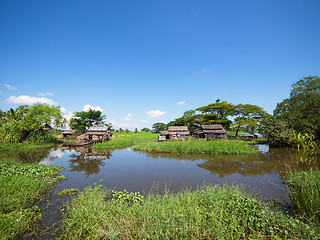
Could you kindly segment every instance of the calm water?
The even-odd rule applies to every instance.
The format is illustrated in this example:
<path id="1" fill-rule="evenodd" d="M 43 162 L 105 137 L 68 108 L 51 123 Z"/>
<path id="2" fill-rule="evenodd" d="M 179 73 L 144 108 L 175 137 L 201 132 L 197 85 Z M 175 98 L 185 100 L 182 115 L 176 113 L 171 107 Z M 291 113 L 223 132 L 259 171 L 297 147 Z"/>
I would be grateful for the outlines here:
<path id="1" fill-rule="evenodd" d="M 37 162 L 47 165 L 58 165 L 66 168 L 61 174 L 66 176 L 66 180 L 59 184 L 47 202 L 43 203 L 41 207 L 44 211 L 44 218 L 40 225 L 39 238 L 44 239 L 52 238 L 58 229 L 60 218 L 59 210 L 70 197 L 57 198 L 56 193 L 67 188 L 77 188 L 82 189 L 100 181 L 108 188 L 120 190 L 137 191 L 148 193 L 152 188 L 161 191 L 166 187 L 174 191 L 178 191 L 187 187 L 193 189 L 206 183 L 215 184 L 235 184 L 243 186 L 246 191 L 253 193 L 267 201 L 276 198 L 283 202 L 288 201 L 282 180 L 286 172 L 293 170 L 305 170 L 311 168 L 320 168 L 319 156 L 308 156 L 293 149 L 285 148 L 270 148 L 266 145 L 259 145 L 260 153 L 253 155 L 207 155 L 185 154 L 166 154 L 135 152 L 132 148 L 128 148 L 106 152 L 98 152 L 89 148 L 64 149 L 59 147 L 51 149 L 44 149 L 19 153 L 19 157 L 27 162 Z M 54 228 L 47 228 L 57 223 Z"/>

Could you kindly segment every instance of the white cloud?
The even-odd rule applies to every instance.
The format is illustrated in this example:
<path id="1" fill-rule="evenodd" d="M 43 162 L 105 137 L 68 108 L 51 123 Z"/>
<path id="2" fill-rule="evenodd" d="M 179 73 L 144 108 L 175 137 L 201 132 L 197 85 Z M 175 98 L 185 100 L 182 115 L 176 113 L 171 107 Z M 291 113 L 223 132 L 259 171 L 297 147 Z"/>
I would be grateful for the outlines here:
<path id="1" fill-rule="evenodd" d="M 13 85 L 5 84 L 3 85 L 9 89 L 10 90 L 14 90 L 18 88 L 11 86 Z"/>
<path id="2" fill-rule="evenodd" d="M 128 115 L 124 118 L 124 121 L 131 121 L 132 117 L 132 114 L 128 113 L 130 114 L 126 114 Z"/>
<path id="3" fill-rule="evenodd" d="M 141 120 L 142 123 L 147 123 L 147 121 L 145 120 Z"/>
<path id="4" fill-rule="evenodd" d="M 60 108 L 60 109 L 63 114 L 65 114 L 67 111 L 67 109 L 63 107 Z"/>
<path id="5" fill-rule="evenodd" d="M 43 93 L 38 92 L 40 93 L 37 93 L 37 96 L 43 97 L 46 96 L 51 96 L 55 95 L 51 92 L 47 92 Z"/>
<path id="6" fill-rule="evenodd" d="M 185 104 L 185 100 L 178 102 L 177 105 L 184 105 Z"/>
<path id="7" fill-rule="evenodd" d="M 57 104 L 54 100 L 42 97 L 41 98 L 24 95 L 21 95 L 17 97 L 16 96 L 12 96 L 6 99 L 7 102 L 17 104 L 24 104 L 31 105 L 35 103 L 45 103 L 51 105 L 57 105 Z"/>
<path id="8" fill-rule="evenodd" d="M 155 110 L 151 110 L 146 113 L 150 118 L 157 118 L 166 114 L 166 113 L 165 111 Z"/>
<path id="9" fill-rule="evenodd" d="M 94 107 L 88 104 L 83 107 L 83 111 L 89 111 L 90 109 L 103 112 L 105 110 L 100 107 L 101 106 Z"/>

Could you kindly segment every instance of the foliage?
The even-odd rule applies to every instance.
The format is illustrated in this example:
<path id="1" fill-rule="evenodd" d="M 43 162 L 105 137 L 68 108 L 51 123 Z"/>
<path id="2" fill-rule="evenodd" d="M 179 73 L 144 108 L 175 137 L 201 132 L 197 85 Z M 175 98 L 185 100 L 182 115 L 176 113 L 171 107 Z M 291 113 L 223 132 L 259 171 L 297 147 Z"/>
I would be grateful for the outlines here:
<path id="1" fill-rule="evenodd" d="M 267 114 L 261 107 L 255 105 L 247 104 L 238 104 L 235 109 L 236 113 L 236 117 L 234 121 L 234 125 L 236 126 L 236 132 L 235 137 L 237 137 L 239 132 L 240 128 L 244 129 L 248 132 L 249 132 L 253 134 L 256 129 L 257 129 L 259 125 L 260 119 L 268 115 Z"/>
<path id="2" fill-rule="evenodd" d="M 220 141 L 219 140 L 215 141 L 208 141 L 191 140 L 187 141 L 177 141 L 157 142 L 153 142 L 143 143 L 138 145 L 134 147 L 135 150 L 150 151 L 162 152 L 177 153 L 188 153 L 209 154 L 248 154 L 257 153 L 257 150 L 251 146 L 247 146 L 245 142 L 239 141 L 230 141 L 226 140 Z"/>
<path id="3" fill-rule="evenodd" d="M 143 128 L 142 127 L 141 132 L 149 132 L 152 131 L 148 128 Z"/>
<path id="4" fill-rule="evenodd" d="M 162 131 L 166 131 L 168 129 L 166 124 L 162 123 L 154 123 L 152 126 L 152 130 L 157 133 L 160 133 Z"/>
<path id="5" fill-rule="evenodd" d="M 227 118 L 233 116 L 236 114 L 236 108 L 237 107 L 232 104 L 225 101 L 221 101 L 220 99 L 217 99 L 215 103 L 212 103 L 206 106 L 201 107 L 196 109 L 196 110 L 201 112 L 203 114 L 202 117 L 202 124 L 208 124 L 206 125 L 215 124 L 221 124 L 225 129 L 229 129 L 232 122 Z"/>
<path id="6" fill-rule="evenodd" d="M 138 131 L 138 129 L 136 127 L 134 131 L 136 134 Z"/>
<path id="7" fill-rule="evenodd" d="M 293 132 L 291 144 L 295 147 L 299 149 L 302 148 L 302 149 L 311 150 L 316 150 L 318 147 L 317 143 L 315 142 L 315 138 L 313 134 L 303 133 L 305 134 L 294 132 Z"/>
<path id="8" fill-rule="evenodd" d="M 293 130 L 291 129 L 290 128 L 288 123 L 272 116 L 269 116 L 262 119 L 260 124 L 259 131 L 263 136 L 267 137 L 268 140 L 271 145 L 275 147 L 288 146 L 289 146 L 293 134 Z"/>
<path id="9" fill-rule="evenodd" d="M 242 191 L 238 187 L 205 186 L 194 191 L 186 190 L 176 193 L 172 193 L 167 190 L 160 194 L 150 193 L 141 204 L 121 204 L 117 201 L 110 200 L 111 196 L 109 191 L 102 188 L 87 188 L 69 203 L 63 221 L 64 232 L 59 238 L 64 239 L 319 239 L 319 229 L 310 224 L 306 224 L 301 221 L 285 216 L 282 212 L 270 209 L 263 203 Z"/>
<path id="10" fill-rule="evenodd" d="M 105 121 L 103 120 L 107 117 L 104 115 L 102 115 L 102 112 L 98 110 L 94 110 L 90 109 L 88 111 L 74 112 L 74 117 L 70 119 L 69 124 L 71 128 L 72 129 L 77 130 L 80 134 L 85 132 L 89 127 L 96 125 L 107 125 Z"/>
<path id="11" fill-rule="evenodd" d="M 51 143 L 61 143 L 62 141 L 57 138 L 57 137 L 46 131 L 40 130 L 36 131 L 34 131 L 30 133 L 26 140 L 26 142 L 30 144 L 34 144 L 41 145 Z"/>
<path id="12" fill-rule="evenodd" d="M 35 131 L 39 131 L 45 128 L 45 124 L 50 124 L 56 127 L 60 127 L 64 124 L 65 120 L 62 115 L 60 108 L 55 106 L 51 106 L 47 104 L 42 104 L 38 103 L 30 106 L 25 105 L 19 106 L 16 110 L 12 109 L 12 108 L 3 115 L 0 120 L 0 142 L 5 143 L 19 143 L 25 141 L 29 137 L 29 142 L 31 137 L 29 135 Z"/>
<path id="13" fill-rule="evenodd" d="M 71 188 L 69 189 L 65 189 L 59 192 L 58 193 L 58 197 L 66 196 L 77 193 L 79 190 L 80 189 Z"/>
<path id="14" fill-rule="evenodd" d="M 316 140 L 320 140 L 320 78 L 317 76 L 309 76 L 302 79 L 293 84 L 289 98 L 285 99 L 280 103 L 278 103 L 276 108 L 274 111 L 274 116 L 280 119 L 289 123 L 289 126 L 297 132 L 302 133 L 306 133 L 315 135 Z"/>
<path id="15" fill-rule="evenodd" d="M 39 164 L 26 164 L 17 162 L 15 159 L 4 159 L 0 161 L 0 197 L 0 235 L 5 239 L 13 238 L 25 231 L 35 228 L 35 223 L 41 218 L 40 209 L 36 206 L 32 205 L 44 197 L 44 194 L 49 191 L 51 186 L 55 183 L 59 181 L 60 177 L 57 176 L 58 172 L 62 170 L 62 168 L 58 166 L 47 166 Z"/>
<path id="16" fill-rule="evenodd" d="M 144 196 L 141 195 L 140 192 L 134 192 L 129 193 L 127 190 L 121 191 L 112 190 L 112 197 L 111 201 L 117 203 L 125 204 L 129 205 L 138 204 L 143 204 L 144 200 Z"/>
<path id="17" fill-rule="evenodd" d="M 289 197 L 290 197 L 293 209 L 296 213 L 305 218 L 309 221 L 315 223 L 319 225 L 320 223 L 320 197 L 319 199 L 320 193 L 320 170 L 310 171 L 305 171 L 293 172 L 287 175 L 285 180 Z"/>

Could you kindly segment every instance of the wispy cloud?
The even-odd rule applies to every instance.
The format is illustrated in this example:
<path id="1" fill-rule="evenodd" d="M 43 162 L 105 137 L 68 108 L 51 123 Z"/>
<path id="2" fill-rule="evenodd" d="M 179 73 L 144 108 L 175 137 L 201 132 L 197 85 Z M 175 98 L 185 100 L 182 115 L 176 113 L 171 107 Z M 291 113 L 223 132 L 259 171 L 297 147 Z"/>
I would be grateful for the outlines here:
<path id="1" fill-rule="evenodd" d="M 142 123 L 147 123 L 149 121 L 145 120 L 141 120 Z"/>
<path id="2" fill-rule="evenodd" d="M 47 92 L 43 93 L 38 92 L 40 93 L 37 93 L 37 96 L 43 97 L 46 96 L 51 96 L 55 95 L 51 92 Z"/>
<path id="3" fill-rule="evenodd" d="M 132 114 L 128 113 L 130 114 L 126 114 L 128 115 L 124 118 L 124 121 L 131 121 L 132 117 Z"/>
<path id="4" fill-rule="evenodd" d="M 180 101 L 176 104 L 179 105 L 184 105 L 185 104 L 185 100 L 181 101 Z"/>
<path id="5" fill-rule="evenodd" d="M 101 106 L 94 107 L 88 104 L 83 107 L 83 111 L 89 111 L 90 109 L 103 112 L 105 110 L 100 107 Z"/>
<path id="6" fill-rule="evenodd" d="M 5 84 L 3 85 L 8 88 L 10 90 L 15 90 L 18 88 L 11 86 L 13 85 Z"/>
<path id="7" fill-rule="evenodd" d="M 30 105 L 36 103 L 45 103 L 51 105 L 57 105 L 57 104 L 54 100 L 42 97 L 41 98 L 29 96 L 27 95 L 21 95 L 19 96 L 12 96 L 6 99 L 7 102 L 17 104 L 25 104 Z"/>
<path id="8" fill-rule="evenodd" d="M 157 118 L 166 114 L 166 113 L 165 111 L 155 110 L 151 110 L 146 113 L 150 118 Z"/>

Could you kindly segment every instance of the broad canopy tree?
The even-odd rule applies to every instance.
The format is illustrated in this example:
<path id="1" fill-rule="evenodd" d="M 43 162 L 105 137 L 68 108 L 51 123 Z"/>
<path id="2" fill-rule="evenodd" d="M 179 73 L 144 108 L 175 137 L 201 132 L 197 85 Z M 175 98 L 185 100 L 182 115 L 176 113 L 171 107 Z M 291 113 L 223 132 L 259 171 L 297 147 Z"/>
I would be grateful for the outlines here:
<path id="1" fill-rule="evenodd" d="M 102 111 L 96 110 L 89 109 L 89 111 L 85 111 L 77 112 L 74 113 L 74 117 L 70 119 L 69 124 L 72 130 L 77 130 L 80 134 L 85 132 L 89 127 L 96 125 L 103 125 L 111 127 L 110 125 L 109 125 L 104 121 L 106 117 L 105 115 L 102 115 Z"/>
<path id="2" fill-rule="evenodd" d="M 163 123 L 154 123 L 152 126 L 152 130 L 157 133 L 160 133 L 162 131 L 166 131 L 167 129 L 167 125 Z"/>

